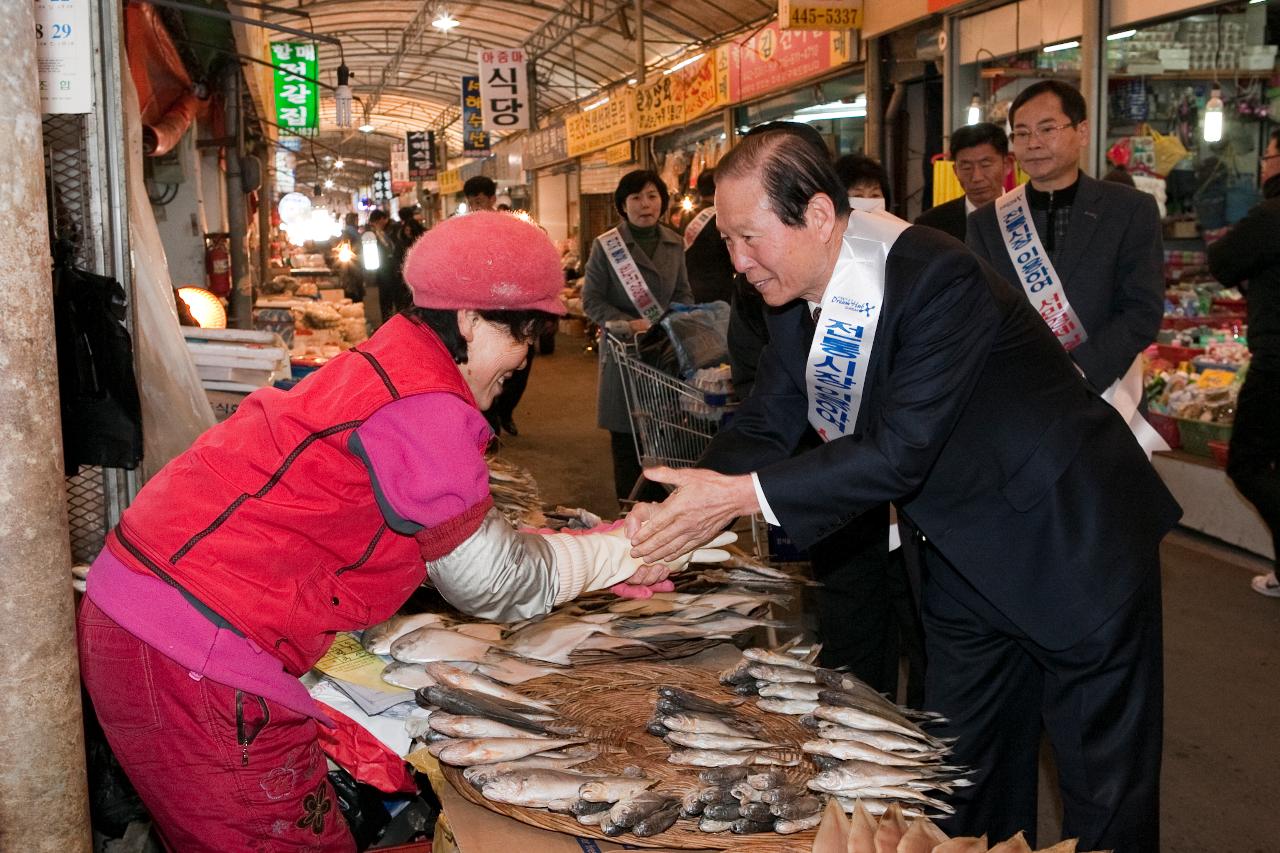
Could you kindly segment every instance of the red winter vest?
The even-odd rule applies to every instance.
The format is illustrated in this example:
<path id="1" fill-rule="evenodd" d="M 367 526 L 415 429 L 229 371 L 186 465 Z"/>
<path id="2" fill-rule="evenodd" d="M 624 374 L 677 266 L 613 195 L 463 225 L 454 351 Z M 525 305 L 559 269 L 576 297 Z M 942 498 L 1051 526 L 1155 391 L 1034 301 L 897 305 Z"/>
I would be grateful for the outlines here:
<path id="1" fill-rule="evenodd" d="M 448 553 L 476 530 L 492 500 L 476 505 L 451 521 L 411 536 L 394 533 L 382 518 L 365 465 L 347 446 L 351 433 L 383 406 L 399 398 L 426 392 L 448 392 L 474 406 L 474 398 L 440 339 L 428 328 L 396 316 L 359 348 L 343 354 L 287 392 L 269 387 L 250 394 L 231 418 L 209 430 L 146 484 L 106 542 L 114 554 L 135 570 L 151 572 L 187 592 L 284 663 L 287 670 L 300 676 L 326 651 L 336 631 L 361 629 L 390 617 L 425 578 L 424 561 Z"/>

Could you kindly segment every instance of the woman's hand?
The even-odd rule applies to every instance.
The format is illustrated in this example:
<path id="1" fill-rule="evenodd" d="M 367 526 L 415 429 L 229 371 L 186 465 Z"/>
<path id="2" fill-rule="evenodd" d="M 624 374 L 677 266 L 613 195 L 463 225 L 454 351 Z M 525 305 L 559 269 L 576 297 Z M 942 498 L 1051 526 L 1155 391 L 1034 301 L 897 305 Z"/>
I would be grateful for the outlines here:
<path id="1" fill-rule="evenodd" d="M 640 318 L 638 319 L 630 320 L 629 325 L 634 333 L 639 334 L 648 331 L 651 326 L 650 322 L 646 319 Z"/>

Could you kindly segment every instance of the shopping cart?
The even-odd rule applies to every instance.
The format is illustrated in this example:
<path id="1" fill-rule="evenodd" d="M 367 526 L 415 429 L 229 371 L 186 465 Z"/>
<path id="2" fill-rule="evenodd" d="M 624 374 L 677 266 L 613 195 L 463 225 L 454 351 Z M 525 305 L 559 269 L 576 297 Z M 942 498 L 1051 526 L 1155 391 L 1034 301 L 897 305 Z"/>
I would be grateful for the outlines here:
<path id="1" fill-rule="evenodd" d="M 642 361 L 635 344 L 606 334 L 606 344 L 621 373 L 623 389 L 631 421 L 633 438 L 642 467 L 660 465 L 672 467 L 691 467 L 697 462 L 715 434 L 728 407 L 727 394 L 709 393 L 664 372 Z M 644 482 L 641 476 L 632 489 L 628 500 L 635 500 Z"/>

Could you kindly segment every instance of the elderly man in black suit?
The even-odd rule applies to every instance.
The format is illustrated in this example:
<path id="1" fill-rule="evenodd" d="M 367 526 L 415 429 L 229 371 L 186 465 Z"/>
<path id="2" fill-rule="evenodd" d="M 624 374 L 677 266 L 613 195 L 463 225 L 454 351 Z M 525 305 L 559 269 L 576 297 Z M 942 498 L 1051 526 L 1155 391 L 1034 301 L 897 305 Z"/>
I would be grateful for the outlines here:
<path id="1" fill-rule="evenodd" d="M 1164 288 L 1161 222 L 1155 198 L 1122 184 L 1097 180 L 1083 174 L 1077 164 L 1089 138 L 1084 98 L 1069 84 L 1047 79 L 1020 92 L 1009 108 L 1013 152 L 1031 181 L 971 214 L 966 242 L 974 252 L 1014 286 L 1021 286 L 1093 389 L 1102 393 L 1123 377 L 1138 386 L 1135 392 L 1140 399 L 1141 371 L 1134 368 L 1137 356 L 1156 339 L 1163 313 Z"/>
<path id="2" fill-rule="evenodd" d="M 852 212 L 824 151 L 789 133 L 764 133 L 744 139 L 718 166 L 718 224 L 737 267 L 773 309 L 754 392 L 713 441 L 699 468 L 650 470 L 649 478 L 678 487 L 662 504 L 640 504 L 627 520 L 635 555 L 651 563 L 711 539 L 736 516 L 761 511 L 803 547 L 819 541 L 870 507 L 892 499 L 926 538 L 923 613 L 929 659 L 925 704 L 950 719 L 937 733 L 956 737 L 954 760 L 975 768 L 973 787 L 956 789 L 950 832 L 1003 838 L 1020 829 L 1035 837 L 1038 746 L 1043 723 L 1055 748 L 1064 805 L 1064 831 L 1090 850 L 1157 851 L 1162 711 L 1161 616 L 1158 543 L 1181 512 L 1115 411 L 1081 381 L 1070 359 L 1024 296 L 950 237 L 882 213 Z M 793 457 L 792 451 L 810 424 L 826 441 Z"/>
<path id="3" fill-rule="evenodd" d="M 954 131 L 950 140 L 950 153 L 954 171 L 964 193 L 961 197 L 931 208 L 915 219 L 915 224 L 936 228 L 962 241 L 966 240 L 967 219 L 976 209 L 994 200 L 1003 193 L 1005 177 L 1013 165 L 1013 159 L 1009 151 L 1008 138 L 1003 128 L 991 123 L 983 122 L 962 127 Z"/>

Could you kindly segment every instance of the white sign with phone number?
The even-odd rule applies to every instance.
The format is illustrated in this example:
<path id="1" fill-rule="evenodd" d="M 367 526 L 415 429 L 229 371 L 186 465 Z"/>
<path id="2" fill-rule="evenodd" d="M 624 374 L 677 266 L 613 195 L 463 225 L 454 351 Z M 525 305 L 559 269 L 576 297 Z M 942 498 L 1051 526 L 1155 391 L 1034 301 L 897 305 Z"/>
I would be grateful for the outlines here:
<path id="1" fill-rule="evenodd" d="M 41 110 L 46 114 L 90 113 L 93 107 L 92 46 L 89 0 L 34 0 L 35 29 Z"/>

